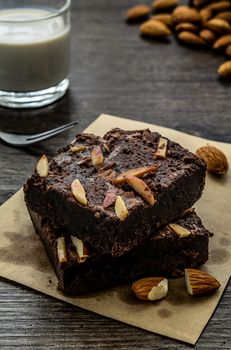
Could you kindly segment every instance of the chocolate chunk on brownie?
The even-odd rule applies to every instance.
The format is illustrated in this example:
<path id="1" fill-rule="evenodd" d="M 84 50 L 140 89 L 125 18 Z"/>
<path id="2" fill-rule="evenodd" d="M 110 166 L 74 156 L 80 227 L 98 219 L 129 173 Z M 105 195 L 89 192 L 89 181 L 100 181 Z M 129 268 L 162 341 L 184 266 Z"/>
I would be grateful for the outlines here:
<path id="1" fill-rule="evenodd" d="M 47 219 L 40 216 L 30 211 L 30 213 L 34 226 L 42 241 L 58 278 L 58 285 L 60 290 L 68 294 L 80 294 L 97 291 L 116 286 L 132 282 L 139 278 L 151 276 L 167 276 L 178 277 L 183 275 L 185 268 L 196 268 L 205 263 L 208 258 L 208 242 L 211 235 L 203 226 L 199 217 L 193 212 L 187 213 L 177 220 L 154 233 L 144 242 L 140 246 L 133 249 L 129 252 L 119 257 L 113 257 L 110 255 L 102 255 L 98 256 L 97 252 L 92 248 L 73 236 L 67 237 L 62 229 L 53 228 Z"/>
<path id="2" fill-rule="evenodd" d="M 62 227 L 66 235 L 75 235 L 78 231 L 78 237 L 93 246 L 99 253 L 120 256 L 139 244 L 158 228 L 179 216 L 185 209 L 189 208 L 200 198 L 204 185 L 206 168 L 203 161 L 178 144 L 160 136 L 158 133 L 147 130 L 126 131 L 119 129 L 113 129 L 102 138 L 89 134 L 79 134 L 71 144 L 59 151 L 58 155 L 52 159 L 45 174 L 38 169 L 27 182 L 24 187 L 26 204 L 29 208 L 40 215 L 48 218 L 53 226 Z"/>

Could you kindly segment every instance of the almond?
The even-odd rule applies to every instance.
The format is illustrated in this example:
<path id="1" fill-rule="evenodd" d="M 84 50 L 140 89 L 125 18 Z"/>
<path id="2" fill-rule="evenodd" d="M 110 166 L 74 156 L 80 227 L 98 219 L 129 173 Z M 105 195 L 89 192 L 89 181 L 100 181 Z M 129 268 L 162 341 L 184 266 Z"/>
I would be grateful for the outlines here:
<path id="1" fill-rule="evenodd" d="M 207 21 L 211 18 L 212 18 L 212 10 L 208 8 L 205 8 L 201 9 L 199 13 L 202 23 L 208 22 Z"/>
<path id="2" fill-rule="evenodd" d="M 231 4 L 230 1 L 220 1 L 212 3 L 206 7 L 210 8 L 210 9 L 215 12 L 219 12 L 229 10 L 231 8 Z"/>
<path id="3" fill-rule="evenodd" d="M 71 152 L 74 153 L 78 153 L 86 149 L 86 146 L 82 145 L 78 145 L 80 146 L 72 146 L 70 149 Z"/>
<path id="4" fill-rule="evenodd" d="M 226 157 L 224 153 L 216 147 L 207 145 L 209 146 L 204 146 L 199 148 L 196 152 L 197 156 L 204 160 L 207 166 L 208 173 L 209 172 L 213 174 L 220 175 L 226 174 L 228 170 L 228 162 Z M 229 61 L 230 63 L 230 75 L 231 73 L 231 61 Z"/>
<path id="5" fill-rule="evenodd" d="M 191 8 L 187 6 L 179 6 L 173 11 L 172 16 L 173 22 L 178 23 L 186 22 L 189 23 L 195 23 L 200 21 L 200 17 L 198 11 L 195 9 Z"/>
<path id="6" fill-rule="evenodd" d="M 91 155 L 92 164 L 95 166 L 102 164 L 104 160 L 104 157 L 100 146 L 97 146 L 92 150 Z"/>
<path id="7" fill-rule="evenodd" d="M 155 0 L 152 4 L 152 6 L 154 10 L 158 10 L 159 12 L 159 10 L 163 11 L 169 9 L 170 9 L 178 5 L 178 0 Z"/>
<path id="8" fill-rule="evenodd" d="M 156 38 L 163 38 L 171 35 L 172 34 L 169 28 L 162 22 L 158 20 L 150 19 L 142 24 L 140 28 L 140 31 L 143 36 L 151 37 Z"/>
<path id="9" fill-rule="evenodd" d="M 216 18 L 214 18 L 206 22 L 205 26 L 213 31 L 218 34 L 225 34 L 229 32 L 231 28 L 228 22 L 222 19 Z"/>
<path id="10" fill-rule="evenodd" d="M 166 158 L 167 149 L 168 141 L 168 140 L 162 137 L 160 137 L 156 153 L 155 154 L 156 157 L 159 158 Z"/>
<path id="11" fill-rule="evenodd" d="M 154 196 L 147 184 L 142 180 L 132 175 L 127 175 L 125 178 L 127 184 L 131 186 L 139 195 L 151 205 L 154 205 L 155 201 Z"/>
<path id="12" fill-rule="evenodd" d="M 83 242 L 83 241 L 74 236 L 71 235 L 71 239 L 72 243 L 76 250 L 76 252 L 78 256 L 77 261 L 78 259 L 78 263 L 82 263 L 86 261 L 86 259 L 90 256 L 89 253 L 88 249 L 84 243 Z"/>
<path id="13" fill-rule="evenodd" d="M 175 28 L 176 32 L 187 31 L 192 32 L 196 32 L 198 29 L 198 27 L 192 23 L 182 23 L 184 22 L 177 24 Z"/>
<path id="14" fill-rule="evenodd" d="M 86 194 L 84 188 L 81 183 L 78 179 L 77 179 L 72 182 L 71 187 L 72 193 L 79 203 L 84 204 L 82 205 L 87 205 L 88 201 L 87 202 Z"/>
<path id="15" fill-rule="evenodd" d="M 65 238 L 63 237 L 59 237 L 57 241 L 57 251 L 58 259 L 60 263 L 64 263 L 67 262 L 66 246 L 65 242 Z"/>
<path id="16" fill-rule="evenodd" d="M 118 218 L 122 221 L 124 221 L 127 217 L 128 215 L 128 211 L 124 201 L 122 197 L 121 196 L 117 196 L 116 198 L 115 205 L 115 212 Z"/>
<path id="17" fill-rule="evenodd" d="M 156 172 L 157 168 L 157 166 L 155 165 L 150 165 L 152 166 L 138 167 L 140 168 L 131 169 L 123 173 L 122 173 L 116 177 L 113 181 L 113 182 L 115 185 L 125 183 L 126 181 L 126 176 L 131 175 L 138 177 L 141 177 L 147 174 Z"/>
<path id="18" fill-rule="evenodd" d="M 231 60 L 227 61 L 220 65 L 218 69 L 218 74 L 222 77 L 231 77 Z"/>
<path id="19" fill-rule="evenodd" d="M 103 146 L 105 150 L 109 153 L 110 153 L 110 149 L 108 145 L 105 143 L 104 142 Z"/>
<path id="20" fill-rule="evenodd" d="M 180 238 L 184 238 L 189 236 L 190 234 L 191 236 L 191 232 L 187 229 L 181 226 L 181 225 L 171 223 L 168 225 L 170 229 L 171 230 L 178 235 L 179 235 Z"/>
<path id="21" fill-rule="evenodd" d="M 207 0 L 193 0 L 193 4 L 195 7 L 199 7 L 204 5 L 209 1 Z"/>
<path id="22" fill-rule="evenodd" d="M 42 155 L 42 156 L 38 162 L 36 168 L 36 170 L 39 176 L 42 177 L 47 177 L 49 172 L 49 168 L 48 157 L 47 159 L 46 155 Z"/>
<path id="23" fill-rule="evenodd" d="M 145 300 L 151 300 L 149 301 L 159 300 L 163 298 L 167 295 L 168 291 L 168 281 L 166 278 L 162 277 L 147 277 L 149 278 L 144 278 L 137 281 L 133 283 L 131 289 L 138 299 Z"/>
<path id="24" fill-rule="evenodd" d="M 153 15 L 151 18 L 151 19 L 160 21 L 161 22 L 162 22 L 168 26 L 170 26 L 171 28 L 172 24 L 172 15 L 168 13 L 161 13 L 159 14 Z"/>
<path id="25" fill-rule="evenodd" d="M 107 170 L 99 172 L 98 175 L 103 178 L 110 181 L 114 180 L 116 176 L 116 172 L 112 169 L 107 169 Z"/>
<path id="26" fill-rule="evenodd" d="M 228 45 L 226 48 L 225 52 L 227 56 L 231 57 L 231 45 Z"/>
<path id="27" fill-rule="evenodd" d="M 140 4 L 142 5 L 137 5 L 131 8 L 127 11 L 125 16 L 127 22 L 134 22 L 139 21 L 147 17 L 151 11 L 151 7 L 146 5 L 144 5 Z"/>
<path id="28" fill-rule="evenodd" d="M 105 197 L 103 203 L 103 208 L 105 208 L 105 209 L 112 205 L 112 203 L 113 205 L 117 197 L 115 193 L 111 192 L 108 192 Z"/>
<path id="29" fill-rule="evenodd" d="M 185 278 L 186 286 L 187 290 L 190 295 L 195 295 L 206 294 L 211 293 L 217 290 L 220 286 L 220 284 L 217 279 L 216 279 L 211 275 L 205 272 L 195 269 L 185 269 Z"/>
<path id="30" fill-rule="evenodd" d="M 206 43 L 204 39 L 194 33 L 183 31 L 185 32 L 180 32 L 178 35 L 178 39 L 186 44 L 196 46 L 204 46 Z"/>
<path id="31" fill-rule="evenodd" d="M 223 36 L 216 40 L 213 46 L 214 49 L 219 49 L 231 44 L 231 34 L 227 34 Z"/>
<path id="32" fill-rule="evenodd" d="M 231 11 L 224 11 L 226 12 L 221 12 L 214 17 L 216 18 L 223 19 L 230 23 L 231 23 Z"/>
<path id="33" fill-rule="evenodd" d="M 207 42 L 208 43 L 212 44 L 216 39 L 216 37 L 214 33 L 209 29 L 202 29 L 199 34 L 201 38 Z"/>

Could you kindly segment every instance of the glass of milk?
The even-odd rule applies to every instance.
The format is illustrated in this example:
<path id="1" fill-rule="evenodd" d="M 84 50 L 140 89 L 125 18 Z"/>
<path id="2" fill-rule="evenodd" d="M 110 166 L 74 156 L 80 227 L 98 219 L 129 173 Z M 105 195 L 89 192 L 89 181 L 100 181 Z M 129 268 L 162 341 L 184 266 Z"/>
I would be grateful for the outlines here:
<path id="1" fill-rule="evenodd" d="M 62 97 L 67 91 L 69 84 L 69 57 L 70 21 L 70 8 L 71 0 L 22 0 L 18 1 L 0 0 L 0 105 L 8 107 L 19 108 L 34 108 L 47 105 Z"/>

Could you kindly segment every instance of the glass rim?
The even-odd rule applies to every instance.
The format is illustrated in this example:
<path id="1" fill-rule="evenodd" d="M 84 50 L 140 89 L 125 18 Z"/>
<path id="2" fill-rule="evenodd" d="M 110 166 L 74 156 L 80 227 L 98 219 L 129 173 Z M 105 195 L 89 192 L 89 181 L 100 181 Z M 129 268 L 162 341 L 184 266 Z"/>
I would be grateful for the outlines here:
<path id="1" fill-rule="evenodd" d="M 50 19 L 61 15 L 69 9 L 71 5 L 71 0 L 65 0 L 65 3 L 60 9 L 53 13 L 48 15 L 42 16 L 38 18 L 34 19 L 27 19 L 23 20 L 13 19 L 4 19 L 0 18 L 0 24 L 1 22 L 16 23 L 24 23 L 37 22 Z M 30 8 L 29 6 L 28 8 Z"/>

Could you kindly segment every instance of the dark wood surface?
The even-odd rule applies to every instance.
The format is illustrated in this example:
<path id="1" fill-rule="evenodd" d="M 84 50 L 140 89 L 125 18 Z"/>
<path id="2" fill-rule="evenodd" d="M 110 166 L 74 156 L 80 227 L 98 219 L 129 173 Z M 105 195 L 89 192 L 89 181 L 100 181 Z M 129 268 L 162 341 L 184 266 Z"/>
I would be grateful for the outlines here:
<path id="1" fill-rule="evenodd" d="M 69 92 L 62 100 L 46 108 L 28 111 L 18 111 L 0 108 L 0 130 L 25 133 L 32 133 L 54 127 L 71 120 L 79 119 L 80 123 L 77 127 L 55 138 L 27 149 L 14 149 L 0 142 L 0 204 L 20 188 L 30 174 L 40 154 L 44 152 L 50 156 L 54 154 L 57 147 L 65 144 L 73 138 L 75 132 L 81 131 L 102 112 L 158 124 L 207 138 L 231 143 L 231 102 L 230 83 L 217 81 L 216 70 L 224 58 L 209 51 L 198 51 L 182 47 L 172 39 L 166 43 L 141 40 L 138 35 L 138 27 L 125 25 L 122 18 L 123 11 L 138 1 L 132 0 L 73 0 L 72 13 L 72 44 L 71 87 Z M 169 339 L 84 311 L 0 278 L 0 349 L 9 349 L 131 349 L 188 349 L 188 345 Z M 197 349 L 231 349 L 231 320 L 230 316 L 231 290 L 230 284 L 224 294 L 218 307 L 196 346 Z"/>

